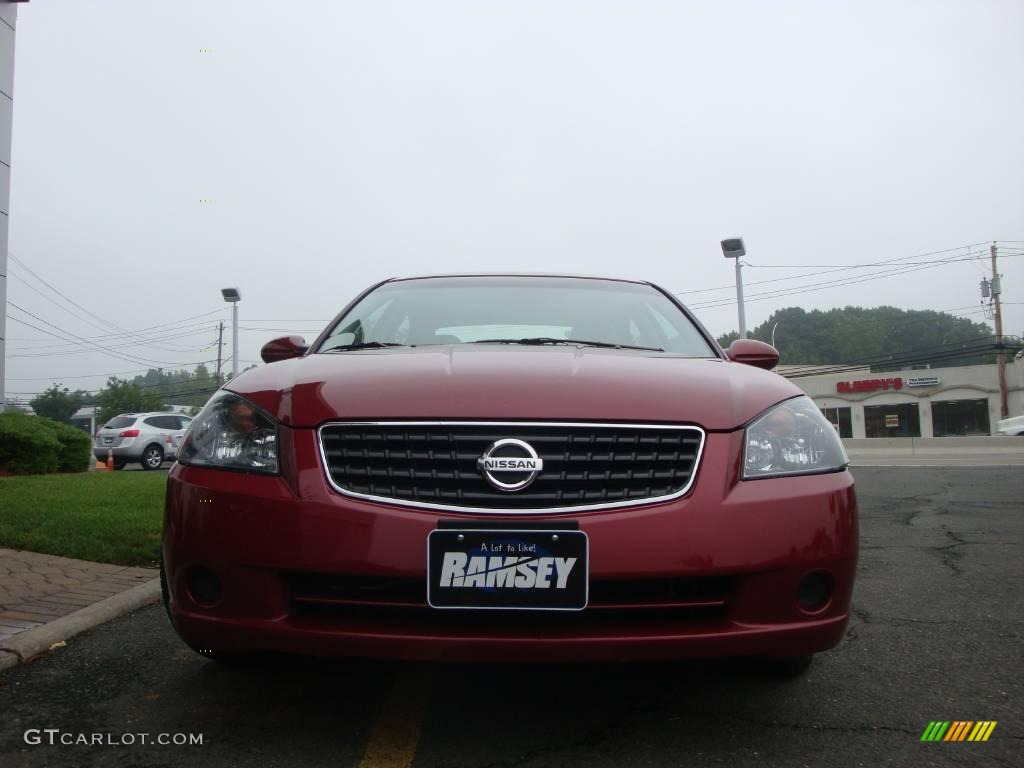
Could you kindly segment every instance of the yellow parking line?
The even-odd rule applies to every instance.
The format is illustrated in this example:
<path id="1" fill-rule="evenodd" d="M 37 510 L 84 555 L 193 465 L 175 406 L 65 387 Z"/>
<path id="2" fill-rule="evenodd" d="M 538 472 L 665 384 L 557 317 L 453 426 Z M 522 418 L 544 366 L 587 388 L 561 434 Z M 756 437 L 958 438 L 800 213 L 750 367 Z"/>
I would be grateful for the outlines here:
<path id="1" fill-rule="evenodd" d="M 409 674 L 401 674 L 401 670 L 388 699 L 383 706 L 358 768 L 411 768 L 415 755 L 421 727 L 426 686 L 425 672 L 417 668 L 408 670 Z"/>

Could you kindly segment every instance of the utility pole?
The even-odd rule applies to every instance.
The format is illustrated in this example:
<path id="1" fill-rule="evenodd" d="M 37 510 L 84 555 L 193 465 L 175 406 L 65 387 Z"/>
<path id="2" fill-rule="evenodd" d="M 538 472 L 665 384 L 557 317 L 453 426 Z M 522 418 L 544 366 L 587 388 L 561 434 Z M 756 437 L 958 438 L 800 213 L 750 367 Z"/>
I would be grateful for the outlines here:
<path id="1" fill-rule="evenodd" d="M 1009 418 L 1006 372 L 1006 360 L 1003 348 L 1003 337 L 1000 296 L 1001 292 L 1001 281 L 997 267 L 997 247 L 994 241 L 990 247 L 992 274 L 991 294 L 994 307 L 994 318 L 997 343 L 999 347 L 998 360 L 998 375 L 1000 394 L 1001 419 Z"/>
<path id="2" fill-rule="evenodd" d="M 223 340 L 224 322 L 219 320 L 218 345 L 216 377 L 217 386 L 220 387 L 223 382 L 221 380 L 222 354 Z"/>

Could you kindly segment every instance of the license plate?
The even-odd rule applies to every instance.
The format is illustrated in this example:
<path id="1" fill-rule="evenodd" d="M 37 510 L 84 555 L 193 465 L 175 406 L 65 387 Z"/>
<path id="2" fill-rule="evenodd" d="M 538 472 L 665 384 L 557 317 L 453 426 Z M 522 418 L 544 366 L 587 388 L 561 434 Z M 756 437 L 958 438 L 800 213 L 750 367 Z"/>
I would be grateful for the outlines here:
<path id="1" fill-rule="evenodd" d="M 588 598 L 588 540 L 585 532 L 569 530 L 437 529 L 428 535 L 428 602 L 431 607 L 446 609 L 492 609 L 577 611 L 586 607 Z"/>
<path id="2" fill-rule="evenodd" d="M 103 443 L 106 445 L 111 445 L 113 442 L 113 438 L 109 437 L 105 438 L 104 437 Z"/>

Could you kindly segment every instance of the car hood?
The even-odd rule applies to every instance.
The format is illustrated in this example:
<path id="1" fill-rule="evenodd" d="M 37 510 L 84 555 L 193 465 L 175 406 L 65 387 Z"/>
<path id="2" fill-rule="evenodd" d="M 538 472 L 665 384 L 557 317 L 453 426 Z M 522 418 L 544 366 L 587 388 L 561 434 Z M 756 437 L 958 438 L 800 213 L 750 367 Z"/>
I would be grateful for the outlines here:
<path id="1" fill-rule="evenodd" d="M 448 345 L 317 354 L 251 369 L 227 384 L 225 388 L 242 395 L 288 426 L 313 427 L 329 420 L 439 419 L 666 422 L 695 424 L 710 430 L 733 430 L 772 405 L 802 392 L 778 374 L 723 360 L 686 358 L 638 351 L 558 346 Z"/>

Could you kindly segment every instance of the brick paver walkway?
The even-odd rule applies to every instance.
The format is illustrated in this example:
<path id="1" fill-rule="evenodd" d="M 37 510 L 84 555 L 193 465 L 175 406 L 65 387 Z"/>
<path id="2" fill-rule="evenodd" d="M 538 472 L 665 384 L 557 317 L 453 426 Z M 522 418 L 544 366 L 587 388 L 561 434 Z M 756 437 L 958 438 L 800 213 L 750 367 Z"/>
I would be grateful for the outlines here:
<path id="1" fill-rule="evenodd" d="M 54 556 L 0 548 L 0 641 L 20 632 L 66 615 L 156 577 L 158 571 L 151 569 L 103 564 Z"/>

